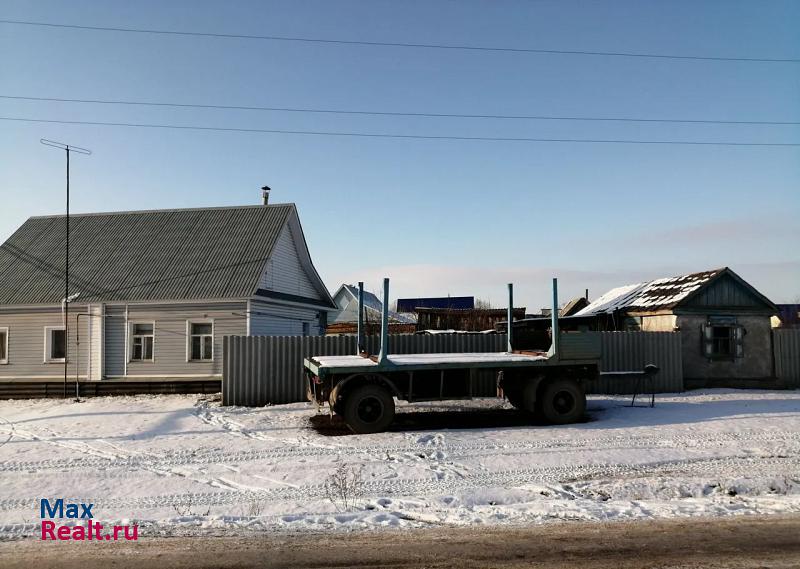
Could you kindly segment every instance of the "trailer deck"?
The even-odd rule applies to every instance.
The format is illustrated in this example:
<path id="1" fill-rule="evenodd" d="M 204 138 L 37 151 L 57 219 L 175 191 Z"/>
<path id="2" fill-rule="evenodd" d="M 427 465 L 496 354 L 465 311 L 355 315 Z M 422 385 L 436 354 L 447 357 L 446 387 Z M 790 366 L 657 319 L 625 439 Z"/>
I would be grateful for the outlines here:
<path id="1" fill-rule="evenodd" d="M 465 367 L 474 368 L 488 368 L 529 366 L 538 362 L 546 362 L 548 358 L 545 354 L 537 355 L 529 353 L 488 352 L 490 353 L 444 353 L 422 354 L 400 354 L 388 355 L 385 362 L 381 363 L 372 358 L 357 355 L 341 356 L 317 356 L 305 359 L 304 364 L 305 368 L 321 378 L 331 373 L 339 374 L 363 372 L 368 370 L 372 372 L 391 371 L 417 371 L 421 370 Z"/>

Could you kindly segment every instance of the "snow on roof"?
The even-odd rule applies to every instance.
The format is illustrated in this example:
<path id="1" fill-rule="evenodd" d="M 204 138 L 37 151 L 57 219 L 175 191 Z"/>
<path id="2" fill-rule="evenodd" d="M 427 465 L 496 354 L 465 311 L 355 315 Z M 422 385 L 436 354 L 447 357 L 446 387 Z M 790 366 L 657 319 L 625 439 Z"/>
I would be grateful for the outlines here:
<path id="1" fill-rule="evenodd" d="M 591 316 L 599 314 L 610 313 L 623 309 L 631 309 L 635 308 L 649 310 L 667 309 L 673 307 L 726 269 L 716 269 L 682 276 L 662 278 L 647 282 L 621 286 L 608 291 L 579 312 L 574 316 Z"/>

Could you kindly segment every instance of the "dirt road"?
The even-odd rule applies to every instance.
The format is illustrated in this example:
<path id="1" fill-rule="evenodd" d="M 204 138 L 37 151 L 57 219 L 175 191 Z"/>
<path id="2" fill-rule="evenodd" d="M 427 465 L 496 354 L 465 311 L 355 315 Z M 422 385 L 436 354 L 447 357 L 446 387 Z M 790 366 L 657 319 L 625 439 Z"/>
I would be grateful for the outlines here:
<path id="1" fill-rule="evenodd" d="M 70 569 L 101 567 L 193 568 L 298 567 L 414 567 L 457 568 L 499 567 L 507 568 L 532 567 L 597 569 L 660 568 L 779 568 L 800 567 L 800 517 L 780 517 L 772 516 L 617 523 L 585 523 L 571 522 L 522 528 L 479 528 L 400 531 L 396 530 L 349 533 L 270 534 L 244 537 L 143 538 L 138 543 L 58 543 L 29 540 L 0 543 L 0 566 L 6 569 L 60 567 Z"/>

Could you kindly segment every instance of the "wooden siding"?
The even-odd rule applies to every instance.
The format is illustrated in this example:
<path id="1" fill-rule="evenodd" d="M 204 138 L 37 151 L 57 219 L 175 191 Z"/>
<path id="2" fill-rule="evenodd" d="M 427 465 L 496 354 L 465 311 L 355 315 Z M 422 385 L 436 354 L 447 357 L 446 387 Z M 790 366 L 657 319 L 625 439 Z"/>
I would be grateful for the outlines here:
<path id="1" fill-rule="evenodd" d="M 323 298 L 302 266 L 299 259 L 296 241 L 289 224 L 286 224 L 281 232 L 259 283 L 259 288 L 295 295 L 307 298 L 323 300 Z"/>
<path id="2" fill-rule="evenodd" d="M 88 311 L 91 316 L 88 317 L 88 338 L 90 346 L 88 375 L 88 379 L 93 380 L 99 380 L 103 378 L 104 340 L 104 304 L 89 306 Z"/>
<path id="3" fill-rule="evenodd" d="M 702 288 L 697 295 L 689 299 L 679 307 L 683 309 L 690 309 L 694 310 L 701 309 L 707 311 L 714 309 L 724 311 L 733 310 L 737 312 L 744 311 L 766 312 L 770 313 L 775 312 L 755 295 L 730 275 L 724 275 L 714 282 Z"/>
<path id="4" fill-rule="evenodd" d="M 0 364 L 0 378 L 63 378 L 63 363 L 45 363 L 45 327 L 62 327 L 63 321 L 61 307 L 54 307 L 23 310 L 0 309 L 0 328 L 8 328 L 8 364 Z M 81 343 L 80 360 L 77 356 L 77 332 L 78 314 L 86 312 L 86 306 L 71 306 L 69 319 L 68 374 L 73 380 L 76 372 L 76 364 L 79 363 L 81 377 L 85 377 L 88 369 L 88 326 L 86 317 L 80 317 L 80 339 Z"/>
<path id="5" fill-rule="evenodd" d="M 251 311 L 250 336 L 299 336 L 303 334 L 303 322 L 307 322 L 309 326 L 309 336 L 323 335 L 325 330 L 321 330 L 320 311 L 313 309 L 265 302 L 251 301 Z"/>
<path id="6" fill-rule="evenodd" d="M 128 305 L 128 327 L 133 323 L 154 323 L 154 358 L 152 362 L 127 362 L 127 378 L 142 377 L 212 377 L 222 373 L 222 342 L 225 335 L 238 335 L 246 333 L 246 302 L 235 303 L 200 305 Z M 106 377 L 112 378 L 125 376 L 126 340 L 126 323 L 124 306 L 107 307 L 105 338 L 106 352 Z M 214 345 L 213 362 L 187 361 L 188 338 L 186 324 L 191 321 L 213 321 Z"/>
<path id="7" fill-rule="evenodd" d="M 104 363 L 103 378 L 110 377 L 120 377 L 124 375 L 125 371 L 125 310 L 124 306 L 106 306 L 104 322 Z"/>

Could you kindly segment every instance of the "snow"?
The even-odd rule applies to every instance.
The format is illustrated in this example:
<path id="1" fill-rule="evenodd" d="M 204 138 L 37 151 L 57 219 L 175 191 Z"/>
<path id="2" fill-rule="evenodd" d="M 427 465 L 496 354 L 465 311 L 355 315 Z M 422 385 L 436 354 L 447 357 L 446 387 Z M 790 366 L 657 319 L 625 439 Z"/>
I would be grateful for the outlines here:
<path id="1" fill-rule="evenodd" d="M 648 283 L 634 283 L 636 284 L 626 285 L 612 289 L 602 295 L 585 307 L 576 313 L 574 316 L 586 316 L 601 313 L 610 312 L 626 306 L 630 303 L 631 299 L 636 297 Z"/>
<path id="2" fill-rule="evenodd" d="M 464 415 L 465 402 L 399 405 L 396 430 L 374 435 L 352 435 L 307 403 L 259 408 L 222 407 L 209 396 L 150 396 L 91 398 L 79 403 L 60 400 L 0 401 L 0 539 L 37 534 L 39 497 L 94 503 L 95 517 L 103 524 L 139 523 L 142 536 L 317 529 L 348 529 L 496 524 L 535 524 L 558 520 L 624 520 L 659 517 L 800 513 L 800 392 L 708 390 L 657 396 L 656 408 L 629 408 L 629 398 L 590 396 L 587 422 L 559 427 L 526 424 L 500 400 L 486 399 L 469 403 L 481 411 Z M 328 499 L 324 484 L 340 465 L 362 476 L 361 492 L 353 492 L 354 506 L 346 509 Z M 474 417 L 486 417 L 478 428 L 462 428 Z M 460 428 L 434 429 L 443 422 Z"/>
<path id="3" fill-rule="evenodd" d="M 488 353 L 448 353 L 389 355 L 388 359 L 391 364 L 400 365 L 415 365 L 457 363 L 471 364 L 478 363 L 489 363 L 530 362 L 546 360 L 546 357 L 502 352 L 490 352 Z M 312 358 L 322 367 L 331 368 L 369 367 L 379 365 L 370 359 L 359 356 L 316 356 Z"/>
<path id="4" fill-rule="evenodd" d="M 722 270 L 714 270 L 701 273 L 697 273 L 675 277 L 660 278 L 652 281 L 622 286 L 610 290 L 578 312 L 573 316 L 590 316 L 603 313 L 610 313 L 625 308 L 645 308 L 673 306 L 700 288 Z"/>

